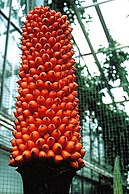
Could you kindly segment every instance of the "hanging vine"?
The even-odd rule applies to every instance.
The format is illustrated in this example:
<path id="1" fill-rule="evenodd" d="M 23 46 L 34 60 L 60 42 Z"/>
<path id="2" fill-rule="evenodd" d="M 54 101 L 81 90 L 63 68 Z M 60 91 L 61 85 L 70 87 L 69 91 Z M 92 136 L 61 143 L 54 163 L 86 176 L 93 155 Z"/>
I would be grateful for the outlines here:
<path id="1" fill-rule="evenodd" d="M 128 75 L 127 69 L 125 65 L 125 62 L 129 60 L 129 53 L 125 52 L 123 49 L 119 48 L 118 49 L 119 44 L 116 40 L 115 42 L 111 37 L 111 41 L 108 48 L 102 47 L 98 49 L 98 51 L 104 54 L 105 58 L 103 62 L 103 71 L 107 78 L 108 82 L 111 81 L 114 83 L 115 81 L 119 79 L 120 81 L 120 86 L 124 88 L 123 89 L 128 95 L 129 97 L 129 80 L 127 79 Z"/>

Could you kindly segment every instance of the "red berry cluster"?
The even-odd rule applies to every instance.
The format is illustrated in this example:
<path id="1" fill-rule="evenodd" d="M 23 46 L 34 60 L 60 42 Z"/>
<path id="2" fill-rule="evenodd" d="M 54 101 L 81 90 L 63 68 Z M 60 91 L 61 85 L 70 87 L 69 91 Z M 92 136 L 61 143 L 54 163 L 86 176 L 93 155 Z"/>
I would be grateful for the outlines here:
<path id="1" fill-rule="evenodd" d="M 82 159 L 84 157 L 85 151 L 82 147 L 80 131 L 80 127 L 78 109 L 77 86 L 74 65 L 75 61 L 72 57 L 74 53 L 72 48 L 71 35 L 72 28 L 70 26 L 66 16 L 53 10 L 49 10 L 49 7 L 35 7 L 34 10 L 30 11 L 22 28 L 21 51 L 22 49 L 22 62 L 19 74 L 20 79 L 18 81 L 19 86 L 18 90 L 19 96 L 17 96 L 16 109 L 14 114 L 16 118 L 14 122 L 15 124 L 13 132 L 14 137 L 11 141 L 12 145 L 10 159 L 10 166 L 18 166 L 31 159 L 38 158 L 42 160 L 51 159 L 56 164 L 62 163 L 63 161 L 67 161 L 75 169 L 79 169 L 85 165 Z"/>

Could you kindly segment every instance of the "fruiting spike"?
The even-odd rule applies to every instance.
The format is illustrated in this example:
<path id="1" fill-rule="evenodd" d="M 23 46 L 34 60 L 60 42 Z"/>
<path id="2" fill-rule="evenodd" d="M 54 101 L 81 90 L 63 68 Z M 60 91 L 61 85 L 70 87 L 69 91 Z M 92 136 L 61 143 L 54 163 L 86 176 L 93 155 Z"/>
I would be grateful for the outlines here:
<path id="1" fill-rule="evenodd" d="M 19 74 L 20 79 L 16 82 L 19 84 L 16 106 L 14 126 L 13 137 L 11 141 L 12 145 L 10 159 L 10 166 L 18 166 L 25 163 L 28 160 L 35 158 L 50 160 L 56 164 L 63 164 L 63 160 L 73 168 L 77 170 L 85 165 L 82 159 L 84 157 L 85 151 L 82 147 L 82 143 L 80 141 L 80 127 L 78 109 L 78 101 L 76 88 L 79 86 L 75 81 L 76 77 L 74 73 L 75 69 L 74 65 L 75 61 L 72 57 L 74 53 L 72 48 L 71 35 L 72 28 L 69 25 L 67 17 L 58 12 L 51 10 L 47 7 L 39 6 L 41 7 L 36 6 L 27 16 L 22 29 L 21 47 L 22 53 L 21 59 L 22 61 Z"/>

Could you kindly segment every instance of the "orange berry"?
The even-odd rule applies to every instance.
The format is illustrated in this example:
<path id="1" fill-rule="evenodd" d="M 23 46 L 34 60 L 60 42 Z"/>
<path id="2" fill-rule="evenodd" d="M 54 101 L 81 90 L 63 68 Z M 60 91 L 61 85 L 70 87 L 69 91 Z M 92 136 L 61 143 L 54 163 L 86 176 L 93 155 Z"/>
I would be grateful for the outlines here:
<path id="1" fill-rule="evenodd" d="M 42 56 L 42 58 L 44 62 L 48 62 L 50 60 L 50 56 L 48 54 L 44 53 Z M 46 66 L 47 66 L 47 65 L 46 64 Z M 48 66 L 49 66 L 49 65 L 48 64 Z"/>
<path id="2" fill-rule="evenodd" d="M 46 79 L 46 73 L 44 72 L 45 70 L 44 66 L 43 65 L 39 65 L 37 69 L 39 71 L 37 72 L 41 74 L 40 77 L 44 82 L 44 76 Z M 41 75 L 43 74 L 41 73 L 45 73 L 45 75 Z"/>
<path id="3" fill-rule="evenodd" d="M 29 139 L 30 141 L 30 135 L 28 134 L 23 134 L 22 137 L 23 142 L 25 142 L 26 143 Z"/>
<path id="4" fill-rule="evenodd" d="M 47 108 L 44 106 L 39 106 L 38 111 L 38 117 L 43 118 L 45 115 Z"/>
<path id="5" fill-rule="evenodd" d="M 38 95 L 37 100 L 38 105 L 43 106 L 45 105 L 45 98 L 43 96 L 39 96 Z"/>
<path id="6" fill-rule="evenodd" d="M 45 103 L 46 107 L 47 108 L 51 108 L 51 107 L 53 104 L 53 99 L 51 98 L 47 98 L 46 101 L 46 105 Z"/>
<path id="7" fill-rule="evenodd" d="M 47 126 L 51 123 L 51 121 L 48 117 L 44 117 L 43 120 L 43 124 Z"/>
<path id="8" fill-rule="evenodd" d="M 28 140 L 26 143 L 26 149 L 29 150 L 31 150 L 34 146 L 35 148 L 35 144 L 32 140 Z"/>
<path id="9" fill-rule="evenodd" d="M 21 121 L 20 123 L 20 127 L 23 128 L 23 127 L 27 127 L 27 122 L 25 121 Z"/>
<path id="10" fill-rule="evenodd" d="M 35 124 L 37 128 L 41 125 L 43 124 L 43 123 L 42 119 L 38 118 L 35 119 Z"/>
<path id="11" fill-rule="evenodd" d="M 26 102 L 22 102 L 22 109 L 24 110 L 28 109 L 28 103 Z"/>
<path id="12" fill-rule="evenodd" d="M 45 144 L 45 140 L 43 138 L 39 138 L 38 140 L 37 138 L 36 145 L 38 149 L 41 149 L 44 144 Z"/>
<path id="13" fill-rule="evenodd" d="M 61 65 L 55 65 L 53 69 L 54 72 L 61 72 L 62 68 L 61 69 Z"/>
<path id="14" fill-rule="evenodd" d="M 80 152 L 81 148 L 82 150 L 82 145 L 79 141 L 77 144 L 76 142 L 76 151 L 79 152 Z"/>
<path id="15" fill-rule="evenodd" d="M 51 70 L 47 72 L 47 79 L 51 82 L 53 82 L 55 79 L 55 72 L 52 70 Z"/>
<path id="16" fill-rule="evenodd" d="M 38 158 L 39 156 L 39 149 L 35 147 L 31 149 L 31 154 L 32 158 Z"/>
<path id="17" fill-rule="evenodd" d="M 18 150 L 18 146 L 14 146 L 11 148 L 10 149 L 11 152 Z"/>
<path id="18" fill-rule="evenodd" d="M 76 147 L 76 146 L 75 142 L 71 141 L 68 141 L 66 145 L 65 150 L 69 152 L 69 153 L 73 153 L 75 151 Z"/>
<path id="19" fill-rule="evenodd" d="M 55 155 L 55 153 L 51 150 L 50 149 L 47 153 L 47 158 L 52 159 L 54 159 Z"/>
<path id="20" fill-rule="evenodd" d="M 60 138 L 61 134 L 61 132 L 57 129 L 56 129 L 52 132 L 52 136 L 55 140 L 56 141 Z"/>
<path id="21" fill-rule="evenodd" d="M 21 132 L 17 132 L 16 130 L 13 130 L 12 133 L 15 138 L 17 138 L 17 139 L 22 137 L 22 136 Z"/>
<path id="22" fill-rule="evenodd" d="M 52 85 L 53 84 L 49 81 L 46 81 L 44 84 L 44 88 L 45 88 L 49 91 L 51 91 Z"/>
<path id="23" fill-rule="evenodd" d="M 53 90 L 57 92 L 57 90 L 58 92 L 61 87 L 59 83 L 57 82 L 53 82 L 52 85 Z"/>
<path id="24" fill-rule="evenodd" d="M 59 110 L 56 112 L 56 116 L 60 117 L 61 119 L 63 117 L 64 113 L 64 111 L 63 110 Z"/>
<path id="25" fill-rule="evenodd" d="M 22 155 L 24 160 L 30 160 L 32 158 L 31 153 L 31 151 L 27 150 L 25 150 Z"/>
<path id="26" fill-rule="evenodd" d="M 62 150 L 62 156 L 64 160 L 70 160 L 71 158 L 71 154 L 65 150 Z"/>
<path id="27" fill-rule="evenodd" d="M 49 147 L 50 148 L 52 148 L 53 144 L 54 146 L 55 140 L 54 138 L 50 136 L 50 137 L 47 138 L 46 143 Z"/>
<path id="28" fill-rule="evenodd" d="M 84 149 L 82 149 L 80 150 L 81 158 L 83 158 L 86 152 Z"/>
<path id="29" fill-rule="evenodd" d="M 17 149 L 15 152 L 14 150 L 11 154 L 14 159 L 21 154 L 20 153 Z"/>
<path id="30" fill-rule="evenodd" d="M 56 113 L 59 109 L 59 105 L 57 104 L 52 104 L 51 109 Z"/>
<path id="31" fill-rule="evenodd" d="M 43 150 L 46 154 L 48 152 L 49 148 L 50 147 L 46 144 L 45 143 L 42 147 L 42 152 Z"/>
<path id="32" fill-rule="evenodd" d="M 73 110 L 72 109 L 71 116 L 71 117 L 75 118 L 77 115 L 77 111 Z"/>
<path id="33" fill-rule="evenodd" d="M 31 114 L 31 113 L 28 109 L 23 111 L 23 116 L 26 118 L 30 116 Z"/>
<path id="34" fill-rule="evenodd" d="M 58 128 L 58 130 L 62 133 L 60 134 L 64 134 L 66 130 L 66 124 L 61 124 Z"/>
<path id="35" fill-rule="evenodd" d="M 82 158 L 79 158 L 78 161 L 79 167 L 81 168 L 85 166 L 85 164 Z"/>
<path id="36" fill-rule="evenodd" d="M 18 116 L 17 118 L 19 122 L 24 121 L 24 119 L 23 115 Z"/>
<path id="37" fill-rule="evenodd" d="M 52 148 L 53 152 L 56 154 L 60 154 L 62 150 L 62 147 L 60 143 L 55 143 Z"/>
<path id="38" fill-rule="evenodd" d="M 71 138 L 71 142 L 72 141 L 76 143 L 79 142 L 78 138 L 76 136 L 72 136 Z"/>
<path id="39" fill-rule="evenodd" d="M 19 152 L 22 153 L 26 150 L 26 145 L 24 144 L 19 144 L 18 147 Z"/>
<path id="40" fill-rule="evenodd" d="M 75 126 L 78 124 L 78 120 L 73 118 L 70 118 L 69 121 L 69 123 Z"/>
<path id="41" fill-rule="evenodd" d="M 23 164 L 24 160 L 22 155 L 18 155 L 15 159 L 16 164 L 19 165 Z"/>
<path id="42" fill-rule="evenodd" d="M 27 128 L 29 132 L 30 133 L 37 130 L 37 128 L 35 124 L 31 123 L 27 125 L 29 126 Z"/>
<path id="43" fill-rule="evenodd" d="M 50 124 L 49 126 L 48 124 L 48 133 L 51 134 L 52 134 L 52 133 L 56 128 L 54 124 Z"/>
<path id="44" fill-rule="evenodd" d="M 62 97 L 63 99 L 64 93 L 64 92 L 65 91 L 61 90 L 57 92 L 57 97 L 61 99 Z"/>
<path id="45" fill-rule="evenodd" d="M 16 144 L 17 146 L 23 143 L 23 139 L 15 139 Z"/>
<path id="46" fill-rule="evenodd" d="M 28 134 L 28 128 L 24 127 L 23 127 L 21 131 L 22 135 L 24 134 Z"/>
<path id="47" fill-rule="evenodd" d="M 41 137 L 42 135 L 42 138 L 47 131 L 47 126 L 43 124 L 38 127 L 38 131 Z"/>
<path id="48" fill-rule="evenodd" d="M 69 122 L 69 117 L 66 116 L 62 118 L 62 123 L 64 124 L 68 124 Z"/>
<path id="49" fill-rule="evenodd" d="M 45 71 L 47 72 L 51 70 L 52 70 L 53 66 L 51 62 L 46 62 L 44 65 Z"/>
<path id="50" fill-rule="evenodd" d="M 26 120 L 27 123 L 30 124 L 34 123 L 34 117 L 32 116 L 28 116 Z"/>
<path id="51" fill-rule="evenodd" d="M 39 76 L 39 77 L 44 83 L 47 79 L 47 74 L 45 72 L 41 72 Z"/>
<path id="52" fill-rule="evenodd" d="M 57 40 L 53 37 L 50 37 L 48 40 L 48 41 L 51 46 L 54 45 L 54 44 L 56 41 Z"/>
<path id="53" fill-rule="evenodd" d="M 59 142 L 62 146 L 64 148 L 68 140 L 66 136 L 61 136 L 58 140 L 58 144 Z"/>
<path id="54" fill-rule="evenodd" d="M 52 90 L 52 91 L 49 92 L 49 98 L 51 98 L 55 100 L 54 98 L 56 98 L 56 92 Z"/>
<path id="55" fill-rule="evenodd" d="M 75 162 L 70 162 L 71 167 L 75 169 L 76 170 L 80 169 L 79 168 L 79 165 L 77 161 L 73 161 Z"/>
<path id="56" fill-rule="evenodd" d="M 15 109 L 17 110 L 16 111 L 18 115 L 21 115 L 23 111 L 24 110 L 20 107 Z"/>
<path id="57" fill-rule="evenodd" d="M 42 58 L 40 57 L 39 58 L 37 57 L 35 60 L 36 64 L 39 65 L 43 63 L 43 61 Z M 35 47 L 37 51 L 40 51 L 42 49 L 42 44 L 39 43 L 39 42 L 35 45 Z M 38 58 L 38 59 L 37 59 Z"/>
<path id="58" fill-rule="evenodd" d="M 45 159 L 47 156 L 46 152 L 42 151 L 40 151 L 39 154 L 39 158 L 41 159 Z"/>
<path id="59" fill-rule="evenodd" d="M 36 84 L 35 86 L 35 82 L 34 84 L 31 80 L 31 82 L 29 82 L 28 87 L 31 94 L 35 88 Z M 24 92 L 24 91 L 23 90 L 23 92 Z M 27 92 L 26 91 L 26 93 L 27 93 Z M 29 92 L 28 91 L 28 93 L 29 93 Z"/>
<path id="60" fill-rule="evenodd" d="M 46 100 L 48 96 L 48 94 L 49 94 L 47 89 L 43 89 L 41 92 L 41 94 Z"/>
<path id="61" fill-rule="evenodd" d="M 63 134 L 66 138 L 67 137 L 68 140 L 70 140 L 72 136 L 72 132 L 71 131 L 67 131 Z"/>
<path id="62" fill-rule="evenodd" d="M 11 166 L 16 167 L 17 165 L 16 161 L 12 158 L 11 160 L 10 158 L 9 166 Z"/>
<path id="63" fill-rule="evenodd" d="M 74 130 L 75 125 L 71 124 L 68 124 L 67 129 L 69 131 L 73 132 Z"/>
<path id="64" fill-rule="evenodd" d="M 38 131 L 33 131 L 30 135 L 30 139 L 34 142 L 36 142 L 40 137 L 40 135 Z"/>
<path id="65" fill-rule="evenodd" d="M 36 81 L 36 86 L 38 90 L 42 91 L 43 88 L 44 90 L 44 82 L 43 81 L 39 79 L 39 80 Z"/>
<path id="66" fill-rule="evenodd" d="M 62 76 L 62 72 L 55 72 L 55 81 L 59 82 L 61 80 Z"/>
<path id="67" fill-rule="evenodd" d="M 57 127 L 59 127 L 61 123 L 61 121 L 60 117 L 56 116 L 52 119 L 52 123 Z"/>
<path id="68" fill-rule="evenodd" d="M 53 67 L 57 64 L 57 59 L 54 57 L 55 58 L 51 58 L 50 61 L 52 63 Z"/>
<path id="69" fill-rule="evenodd" d="M 57 104 L 61 104 L 61 99 L 57 97 L 54 99 L 54 103 Z"/>
<path id="70" fill-rule="evenodd" d="M 50 137 L 49 133 L 45 133 L 44 138 L 45 141 Z"/>
<path id="71" fill-rule="evenodd" d="M 52 109 L 48 109 L 45 114 L 48 118 L 52 119 L 54 117 L 55 113 Z"/>
<path id="72" fill-rule="evenodd" d="M 36 65 L 35 61 L 31 60 L 27 63 L 29 64 L 29 68 L 34 68 Z"/>
<path id="73" fill-rule="evenodd" d="M 25 96 L 25 100 L 27 103 L 33 100 L 34 100 L 34 98 L 32 94 L 28 94 Z"/>
<path id="74" fill-rule="evenodd" d="M 30 68 L 29 72 L 31 76 L 33 76 L 38 73 L 37 69 L 35 68 Z"/>
<path id="75" fill-rule="evenodd" d="M 74 161 L 78 160 L 81 156 L 79 152 L 75 152 L 71 154 L 71 160 Z"/>
<path id="76" fill-rule="evenodd" d="M 54 158 L 54 162 L 57 164 L 61 163 L 63 161 L 63 157 L 61 155 L 57 154 L 56 154 Z"/>
<path id="77" fill-rule="evenodd" d="M 63 101 L 60 105 L 60 109 L 63 110 L 65 110 L 66 103 L 64 102 Z"/>
<path id="78" fill-rule="evenodd" d="M 43 46 L 47 41 L 47 39 L 45 37 L 41 37 L 39 40 L 39 41 Z M 40 49 L 40 51 L 41 51 L 41 50 Z M 43 60 L 43 57 L 42 58 Z"/>

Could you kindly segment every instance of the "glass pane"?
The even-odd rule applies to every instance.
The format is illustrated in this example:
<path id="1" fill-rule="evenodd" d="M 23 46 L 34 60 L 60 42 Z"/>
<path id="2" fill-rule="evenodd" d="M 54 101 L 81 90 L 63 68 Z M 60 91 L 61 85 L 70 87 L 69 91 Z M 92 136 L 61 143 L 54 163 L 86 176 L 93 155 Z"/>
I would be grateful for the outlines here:
<path id="1" fill-rule="evenodd" d="M 11 16 L 11 20 L 17 27 L 21 28 L 23 24 L 22 22 L 25 21 L 25 17 L 27 12 L 27 8 L 26 1 L 24 0 L 20 2 L 20 1 L 13 0 L 12 3 L 12 9 Z"/>
<path id="2" fill-rule="evenodd" d="M 90 76 L 100 75 L 99 69 L 98 68 L 96 64 L 95 63 L 95 59 L 94 61 L 93 55 L 86 55 L 88 56 L 84 56 L 85 61 L 87 65 L 89 73 L 92 75 Z"/>
<path id="3" fill-rule="evenodd" d="M 11 141 L 12 135 L 12 131 L 2 126 L 0 128 L 0 145 L 1 145 L 9 149 L 11 146 L 10 139 Z"/>
<path id="4" fill-rule="evenodd" d="M 76 43 L 78 46 L 80 50 L 81 54 L 85 54 L 90 52 L 90 49 L 83 33 L 79 24 L 77 20 L 75 20 L 75 25 L 72 26 L 73 28 L 72 34 L 74 38 Z"/>
<path id="5" fill-rule="evenodd" d="M 107 47 L 108 43 L 103 29 L 98 16 L 96 11 L 94 7 L 90 7 L 92 8 L 87 8 L 86 10 L 86 14 L 90 16 L 91 18 L 91 22 L 88 23 L 89 33 L 89 38 L 93 47 L 95 51 L 96 53 L 97 51 L 101 44 L 102 45 L 106 47 Z"/>
<path id="6" fill-rule="evenodd" d="M 0 3 L 0 7 L 2 12 L 8 17 L 9 13 L 10 1 L 11 0 L 1 0 Z"/>
<path id="7" fill-rule="evenodd" d="M 9 164 L 9 153 L 6 152 L 0 149 L 0 175 L 1 173 L 0 180 L 0 193 L 3 194 L 21 194 L 23 193 L 22 182 L 20 174 L 18 174 L 15 169 L 16 168 L 11 167 L 7 164 Z"/>
<path id="8" fill-rule="evenodd" d="M 102 4 L 100 6 L 105 21 L 110 33 L 114 40 L 116 40 L 122 45 L 128 45 L 129 43 L 129 37 L 128 39 L 129 29 L 128 27 L 129 23 L 129 16 L 128 18 L 129 12 L 128 8 L 129 6 L 129 1 L 127 0 L 124 1 L 124 4 L 123 1 L 124 0 L 119 0 L 115 1 L 112 1 L 108 3 Z"/>
<path id="9" fill-rule="evenodd" d="M 1 14 L 0 16 L 0 58 L 1 56 L 0 65 L 0 91 L 1 89 L 2 77 L 3 65 L 4 61 L 5 47 L 6 36 L 7 26 L 7 20 L 5 20 L 2 16 Z M 1 95 L 1 90 L 0 93 Z"/>
<path id="10" fill-rule="evenodd" d="M 9 36 L 8 44 L 8 48 L 6 61 L 5 72 L 4 83 L 2 97 L 2 111 L 6 114 L 13 115 L 13 113 L 15 106 L 15 98 L 17 95 L 17 88 L 16 81 L 18 80 L 18 76 L 20 61 L 20 51 L 18 48 L 20 35 L 13 29 L 15 28 L 10 27 L 10 32 L 11 32 Z"/>

